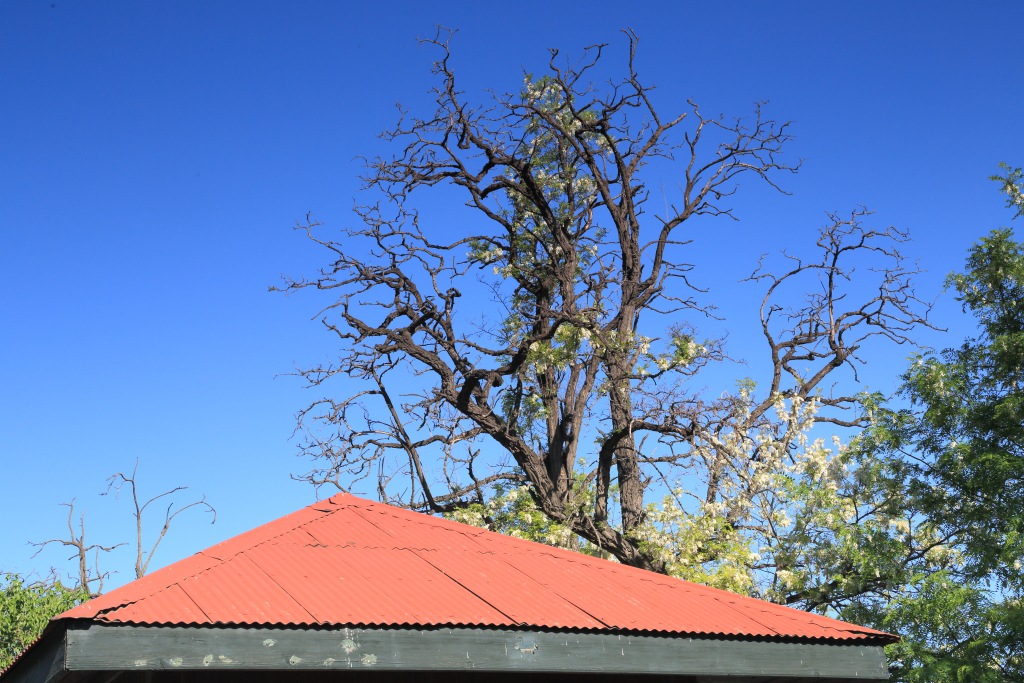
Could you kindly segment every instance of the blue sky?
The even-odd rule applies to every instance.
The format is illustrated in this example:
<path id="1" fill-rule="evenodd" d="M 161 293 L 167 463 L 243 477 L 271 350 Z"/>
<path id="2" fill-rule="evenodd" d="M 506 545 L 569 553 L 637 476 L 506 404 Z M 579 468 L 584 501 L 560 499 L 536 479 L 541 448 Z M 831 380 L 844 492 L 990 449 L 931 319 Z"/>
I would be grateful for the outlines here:
<path id="1" fill-rule="evenodd" d="M 289 371 L 331 356 L 331 341 L 310 318 L 323 300 L 267 293 L 283 273 L 302 275 L 321 265 L 321 255 L 290 229 L 308 211 L 334 229 L 351 223 L 361 156 L 386 151 L 376 134 L 396 119 L 395 102 L 425 111 L 432 53 L 415 41 L 441 24 L 458 28 L 454 62 L 467 92 L 515 91 L 526 71 L 541 71 L 553 46 L 573 55 L 590 43 L 611 43 L 610 64 L 622 55 L 621 27 L 632 26 L 640 36 L 638 68 L 664 111 L 682 108 L 691 97 L 708 112 L 742 115 L 764 99 L 773 118 L 794 121 L 791 157 L 805 159 L 799 175 L 784 180 L 789 197 L 750 184 L 735 198 L 739 223 L 700 224 L 691 235 L 695 277 L 720 307 L 735 354 L 742 356 L 756 304 L 750 289 L 737 284 L 762 253 L 808 246 L 828 212 L 870 207 L 876 224 L 906 227 L 915 239 L 905 250 L 927 270 L 919 290 L 937 297 L 944 274 L 959 267 L 972 241 L 1010 220 L 990 176 L 1000 160 L 1024 166 L 1024 96 L 1019 65 L 1019 34 L 1024 4 L 929 2 L 550 3 L 130 2 L 19 1 L 0 2 L 0 301 L 0 570 L 27 571 L 65 566 L 62 552 L 48 551 L 34 559 L 28 542 L 62 534 L 65 512 L 57 504 L 76 498 L 92 541 L 126 540 L 131 533 L 127 502 L 100 497 L 106 477 L 139 461 L 142 490 L 154 493 L 182 483 L 207 496 L 220 513 L 213 527 L 200 514 L 181 519 L 154 560 L 155 568 L 313 501 L 313 489 L 288 477 L 307 466 L 295 457 L 294 413 L 313 397 Z M 863 375 L 870 388 L 889 390 L 908 350 L 890 350 L 874 357 Z M 947 296 L 935 314 L 950 333 L 922 335 L 922 341 L 941 348 L 970 331 Z M 103 565 L 119 572 L 107 587 L 130 579 L 131 553 L 121 549 Z M 454 214 L 438 203 L 426 219 L 435 231 L 452 230 Z"/>

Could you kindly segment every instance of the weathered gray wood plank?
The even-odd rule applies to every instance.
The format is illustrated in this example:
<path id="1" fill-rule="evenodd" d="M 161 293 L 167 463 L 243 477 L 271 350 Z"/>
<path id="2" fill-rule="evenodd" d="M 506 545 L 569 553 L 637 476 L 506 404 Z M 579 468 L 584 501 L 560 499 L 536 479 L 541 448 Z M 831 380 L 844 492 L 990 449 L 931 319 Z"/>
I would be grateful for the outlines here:
<path id="1" fill-rule="evenodd" d="M 65 670 L 65 641 L 63 632 L 55 632 L 46 637 L 43 641 L 36 644 L 25 658 L 16 663 L 4 676 L 4 683 L 53 683 L 60 679 Z"/>
<path id="2" fill-rule="evenodd" d="M 475 629 L 295 629 L 114 626 L 96 624 L 70 628 L 67 637 L 67 667 L 71 670 L 214 670 L 263 669 L 283 671 L 348 669 L 377 670 L 461 670 L 541 672 L 569 672 L 818 678 L 858 678 L 864 680 L 887 680 L 888 674 L 881 646 L 844 645 L 586 634 Z"/>

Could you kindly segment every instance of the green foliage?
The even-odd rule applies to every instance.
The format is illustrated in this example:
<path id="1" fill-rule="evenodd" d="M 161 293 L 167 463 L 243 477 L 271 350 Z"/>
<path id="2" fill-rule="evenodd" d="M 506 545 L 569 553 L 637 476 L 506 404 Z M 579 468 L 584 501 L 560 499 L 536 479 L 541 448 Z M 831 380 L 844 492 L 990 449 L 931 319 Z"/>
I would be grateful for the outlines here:
<path id="1" fill-rule="evenodd" d="M 492 487 L 491 494 L 486 500 L 456 509 L 444 515 L 448 519 L 497 532 L 514 537 L 572 550 L 593 556 L 609 559 L 610 555 L 576 535 L 569 526 L 552 520 L 544 514 L 530 494 L 530 486 L 510 486 L 499 483 Z M 574 495 L 577 506 L 582 507 L 592 502 L 594 494 L 593 486 L 584 476 L 577 474 L 574 479 Z"/>
<path id="2" fill-rule="evenodd" d="M 752 563 L 760 558 L 755 549 L 755 539 L 744 533 L 713 505 L 704 505 L 695 513 L 687 511 L 680 505 L 678 496 L 683 491 L 677 490 L 657 504 L 648 504 L 645 522 L 636 533 L 642 549 L 655 556 L 659 556 L 666 563 L 667 573 L 683 579 L 742 594 L 753 592 L 755 578 L 751 569 Z"/>
<path id="3" fill-rule="evenodd" d="M 575 549 L 575 535 L 565 526 L 553 521 L 542 513 L 530 496 L 528 487 L 508 487 L 496 485 L 492 495 L 483 503 L 477 503 L 453 511 L 444 515 L 455 521 L 495 531 L 511 536 L 559 547 Z"/>
<path id="4" fill-rule="evenodd" d="M 710 460 L 714 452 L 732 453 L 734 462 L 754 463 L 749 469 L 722 472 L 718 483 L 728 504 L 704 500 L 679 484 L 661 502 L 647 504 L 645 520 L 630 536 L 645 553 L 662 561 L 668 574 L 825 613 L 901 635 L 901 642 L 886 647 L 894 680 L 909 682 L 1024 681 L 1024 578 L 1024 246 L 1006 229 L 994 231 L 970 250 L 963 272 L 949 276 L 948 283 L 978 325 L 977 333 L 957 348 L 917 358 L 904 377 L 904 390 L 915 410 L 892 411 L 877 394 L 859 397 L 869 427 L 847 441 L 818 439 L 817 400 L 776 397 L 775 419 L 744 432 L 724 429 L 716 441 L 693 449 L 693 458 Z M 479 511 L 496 530 L 571 548 L 571 533 L 541 515 L 523 487 L 516 496 L 503 491 Z M 669 363 L 685 363 L 695 343 L 690 335 L 674 334 L 666 353 L 648 360 L 654 373 Z M 739 386 L 737 406 L 741 412 L 757 404 L 755 383 L 748 380 Z M 1008 172 L 1011 198 L 1020 196 L 1020 171 Z M 557 362 L 547 349 L 544 362 Z"/>
<path id="5" fill-rule="evenodd" d="M 1022 182 L 1024 182 L 1024 171 L 1020 168 L 1011 168 L 1007 163 L 1000 163 L 1000 168 L 1004 171 L 1005 175 L 1001 175 L 997 174 L 990 177 L 991 180 L 998 182 L 1002 185 L 1002 190 L 1008 195 L 1007 204 L 1008 208 L 1015 209 L 1016 211 L 1015 217 L 1021 217 L 1024 213 L 1024 189 L 1022 189 Z"/>
<path id="6" fill-rule="evenodd" d="M 886 611 L 878 623 L 883 628 L 902 635 L 901 642 L 887 647 L 887 653 L 893 664 L 894 679 L 911 683 L 954 682 L 996 682 L 1024 680 L 1024 663 L 1020 658 L 1021 608 L 1019 601 L 993 602 L 990 595 L 980 586 L 966 582 L 954 572 L 943 571 L 915 577 L 914 582 L 886 606 Z"/>
<path id="7" fill-rule="evenodd" d="M 9 573 L 4 575 L 0 587 L 0 670 L 6 668 L 20 653 L 37 639 L 50 619 L 54 616 L 78 604 L 88 598 L 88 592 L 83 588 L 69 588 L 57 580 L 51 582 L 29 583 L 21 576 Z"/>
<path id="8" fill-rule="evenodd" d="M 1004 571 L 1008 563 L 1021 560 L 1021 536 L 1024 531 L 1024 246 L 1014 240 L 1011 230 L 995 230 L 971 249 L 964 272 L 948 278 L 965 310 L 975 316 L 980 333 L 958 347 L 918 359 L 905 377 L 907 395 L 923 410 L 908 439 L 931 459 L 929 473 L 938 483 L 935 495 L 927 496 L 929 509 L 950 530 L 962 530 L 970 546 L 970 558 L 978 575 L 999 570 L 1004 578 L 1021 586 L 1019 571 Z"/>
<path id="9" fill-rule="evenodd" d="M 1024 559 L 1024 384 L 1024 249 L 1008 228 L 993 231 L 970 249 L 963 272 L 950 275 L 946 282 L 964 308 L 977 322 L 977 332 L 958 347 L 918 357 L 904 376 L 903 390 L 915 409 L 886 414 L 869 436 L 875 447 L 893 454 L 913 453 L 913 460 L 903 460 L 910 473 L 906 480 L 911 519 L 925 522 L 948 550 L 938 566 L 912 572 L 884 609 L 853 609 L 852 617 L 902 635 L 904 640 L 888 649 L 897 681 L 1024 681 L 1024 622 L 1022 566 Z M 1007 175 L 994 177 L 1010 197 L 1008 205 L 1021 215 L 1021 171 L 1002 165 Z"/>

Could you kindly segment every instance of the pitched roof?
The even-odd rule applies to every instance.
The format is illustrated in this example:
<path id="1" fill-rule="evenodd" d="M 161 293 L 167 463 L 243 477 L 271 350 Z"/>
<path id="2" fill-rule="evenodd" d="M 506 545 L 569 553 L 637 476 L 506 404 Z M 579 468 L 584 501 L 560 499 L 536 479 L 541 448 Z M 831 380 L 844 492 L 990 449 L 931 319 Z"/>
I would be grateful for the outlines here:
<path id="1" fill-rule="evenodd" d="M 87 619 L 102 623 L 184 625 L 434 627 L 445 626 L 556 629 L 609 633 L 719 635 L 780 639 L 889 642 L 894 636 L 809 613 L 414 512 L 339 494 L 228 540 L 67 611 L 56 619 Z"/>

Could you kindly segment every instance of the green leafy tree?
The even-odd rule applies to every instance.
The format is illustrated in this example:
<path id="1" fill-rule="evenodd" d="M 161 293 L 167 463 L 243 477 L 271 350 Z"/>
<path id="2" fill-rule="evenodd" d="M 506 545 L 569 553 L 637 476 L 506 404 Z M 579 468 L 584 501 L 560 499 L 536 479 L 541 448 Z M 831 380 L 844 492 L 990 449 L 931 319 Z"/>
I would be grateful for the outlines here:
<path id="1" fill-rule="evenodd" d="M 918 566 L 904 575 L 889 601 L 879 605 L 854 605 L 852 613 L 860 619 L 904 636 L 901 643 L 889 647 L 895 679 L 909 681 L 1024 681 L 1024 574 L 1021 569 L 1024 556 L 1024 355 L 1024 245 L 1016 241 L 1011 230 L 999 228 L 971 247 L 963 272 L 949 275 L 947 284 L 976 323 L 976 332 L 957 347 L 918 357 L 904 376 L 903 391 L 913 408 L 884 415 L 862 439 L 883 456 L 901 463 L 909 522 L 928 525 L 942 549 L 942 562 L 932 566 Z M 994 177 L 1008 197 L 1008 206 L 1020 217 L 1022 208 L 1021 171 L 1003 165 L 1004 175 Z"/>
<path id="2" fill-rule="evenodd" d="M 20 575 L 7 573 L 0 580 L 0 670 L 6 669 L 19 654 L 39 637 L 49 620 L 54 616 L 89 598 L 88 590 L 83 587 L 69 587 L 57 580 L 30 582 Z"/>
<path id="3" fill-rule="evenodd" d="M 972 567 L 981 575 L 997 571 L 1001 579 L 1021 588 L 1020 562 L 1024 554 L 1024 245 L 1014 239 L 1012 230 L 1005 228 L 991 232 L 970 250 L 963 273 L 950 274 L 947 282 L 964 308 L 977 322 L 977 332 L 959 347 L 919 358 L 905 377 L 905 392 L 921 410 L 920 419 L 911 424 L 908 436 L 919 451 L 929 457 L 927 473 L 938 485 L 934 499 L 926 497 L 945 526 L 955 530 L 964 530 Z M 1004 166 L 1006 176 L 994 176 L 1009 197 L 1008 204 L 1020 216 L 1024 206 L 1021 189 L 1021 170 Z"/>
<path id="4" fill-rule="evenodd" d="M 978 333 L 957 348 L 921 358 L 906 376 L 906 393 L 924 410 L 912 433 L 917 448 L 931 457 L 929 474 L 939 482 L 941 492 L 955 491 L 956 502 L 949 508 L 943 495 L 934 506 L 949 527 L 970 529 L 970 555 L 979 572 L 1002 570 L 1021 558 L 1024 539 L 1024 246 L 1014 240 L 1010 229 L 993 231 L 970 250 L 965 273 L 953 274 L 948 281 L 965 309 L 978 323 Z M 1019 571 L 1006 572 L 1005 579 L 1019 579 Z"/>

